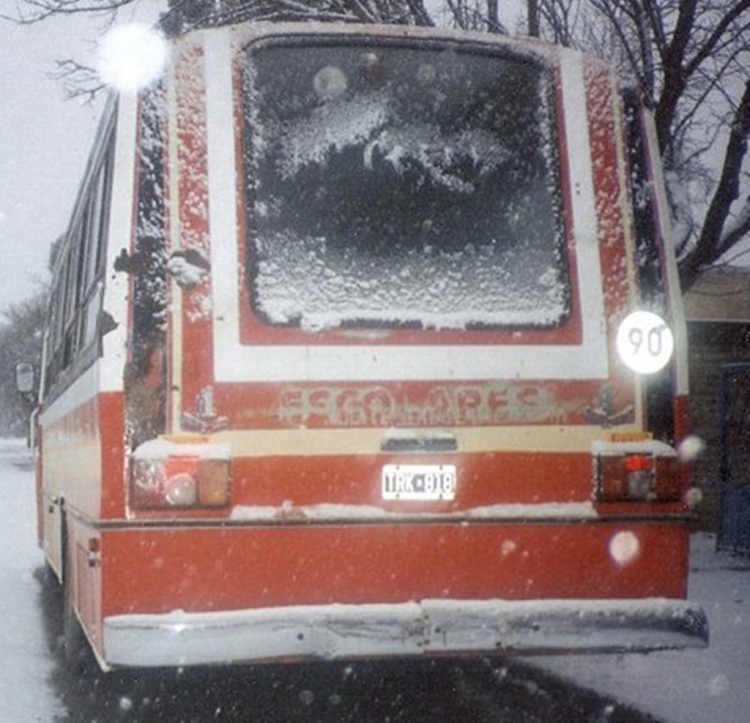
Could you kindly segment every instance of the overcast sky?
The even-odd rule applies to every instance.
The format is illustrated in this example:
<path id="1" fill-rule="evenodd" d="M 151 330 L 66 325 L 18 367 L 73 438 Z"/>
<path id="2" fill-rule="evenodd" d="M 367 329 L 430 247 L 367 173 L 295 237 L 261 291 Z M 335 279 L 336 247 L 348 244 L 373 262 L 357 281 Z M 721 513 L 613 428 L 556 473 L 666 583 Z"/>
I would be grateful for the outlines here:
<path id="1" fill-rule="evenodd" d="M 0 20 L 3 41 L 0 45 L 0 97 L 3 101 L 0 116 L 0 312 L 9 305 L 33 294 L 38 287 L 37 280 L 46 278 L 50 244 L 65 228 L 96 125 L 100 108 L 74 101 L 65 101 L 62 83 L 48 77 L 55 69 L 55 59 L 74 56 L 82 59 L 90 49 L 95 27 L 90 20 L 60 18 L 31 26 L 19 26 Z"/>
<path id="2" fill-rule="evenodd" d="M 60 16 L 24 27 L 0 19 L 0 96 L 2 103 L 0 114 L 0 313 L 11 304 L 33 295 L 47 278 L 50 245 L 66 228 L 100 115 L 102 103 L 86 104 L 79 100 L 66 100 L 62 81 L 50 77 L 56 70 L 56 60 L 70 58 L 92 65 L 96 63 L 97 38 L 101 38 L 104 25 L 102 17 Z M 120 14 L 120 22 L 132 20 L 154 21 L 163 2 L 136 2 Z"/>

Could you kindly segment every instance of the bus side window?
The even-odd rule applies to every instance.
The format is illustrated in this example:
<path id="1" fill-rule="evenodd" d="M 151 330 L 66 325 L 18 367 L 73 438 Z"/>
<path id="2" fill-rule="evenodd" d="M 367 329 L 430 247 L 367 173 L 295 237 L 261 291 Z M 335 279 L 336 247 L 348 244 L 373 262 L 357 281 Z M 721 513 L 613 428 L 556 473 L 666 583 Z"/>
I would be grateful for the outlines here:
<path id="1" fill-rule="evenodd" d="M 47 364 L 46 371 L 46 387 L 54 386 L 58 378 L 61 368 L 61 343 L 60 345 L 63 312 L 62 303 L 64 296 L 64 269 L 63 248 L 64 239 L 61 238 L 54 247 L 58 256 L 54 264 L 55 270 L 50 295 L 48 320 L 46 360 Z"/>
<path id="2" fill-rule="evenodd" d="M 82 258 L 79 273 L 80 282 L 81 332 L 80 342 L 82 350 L 95 346 L 97 355 L 101 353 L 100 344 L 101 329 L 99 328 L 102 309 L 104 263 L 109 215 L 110 191 L 113 160 L 113 148 L 111 143 L 106 150 L 106 154 L 92 187 L 86 212 L 86 228 L 85 253 Z"/>
<path id="3" fill-rule="evenodd" d="M 636 260 L 641 308 L 655 313 L 669 319 L 665 265 L 663 255 L 663 240 L 660 235 L 649 153 L 644 130 L 640 98 L 636 90 L 630 89 L 623 93 L 630 189 L 634 223 Z M 647 414 L 647 427 L 658 440 L 673 442 L 674 433 L 673 386 L 671 365 L 667 365 L 662 371 L 647 376 L 645 381 Z"/>
<path id="4" fill-rule="evenodd" d="M 114 134 L 113 116 L 106 121 L 101 144 L 95 147 L 84 183 L 81 189 L 70 226 L 61 241 L 53 275 L 47 336 L 45 392 L 54 395 L 75 379 L 100 355 L 99 330 L 104 279 L 103 258 L 106 245 L 113 157 Z"/>

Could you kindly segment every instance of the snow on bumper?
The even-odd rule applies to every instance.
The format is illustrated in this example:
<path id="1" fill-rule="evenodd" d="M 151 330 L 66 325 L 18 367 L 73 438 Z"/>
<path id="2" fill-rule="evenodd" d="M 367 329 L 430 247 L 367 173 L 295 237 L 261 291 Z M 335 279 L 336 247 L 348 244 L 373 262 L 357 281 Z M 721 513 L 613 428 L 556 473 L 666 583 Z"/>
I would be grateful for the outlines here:
<path id="1" fill-rule="evenodd" d="M 603 601 L 575 600 L 506 601 L 424 600 L 418 603 L 300 606 L 217 612 L 119 615 L 104 619 L 104 647 L 106 663 L 111 666 L 179 666 L 284 659 L 329 659 L 440 654 L 570 651 L 634 651 L 705 646 L 708 640 L 708 624 L 702 609 L 684 601 L 660 599 Z"/>

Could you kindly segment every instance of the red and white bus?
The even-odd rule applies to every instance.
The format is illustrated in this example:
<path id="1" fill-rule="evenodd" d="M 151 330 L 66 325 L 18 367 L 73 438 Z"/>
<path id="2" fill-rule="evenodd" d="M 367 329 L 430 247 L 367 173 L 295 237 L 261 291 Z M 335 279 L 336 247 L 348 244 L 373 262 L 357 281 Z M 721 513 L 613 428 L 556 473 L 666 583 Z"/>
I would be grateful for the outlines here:
<path id="1" fill-rule="evenodd" d="M 677 450 L 688 434 L 684 325 L 654 136 L 635 93 L 622 93 L 610 68 L 576 52 L 535 42 L 422 28 L 247 23 L 198 31 L 170 41 L 169 63 L 158 83 L 108 102 L 54 274 L 37 419 L 39 536 L 49 565 L 63 584 L 69 622 L 83 630 L 102 667 L 183 665 L 251 661 L 584 649 L 637 650 L 705 644 L 708 629 L 702 611 L 685 600 L 688 569 L 688 472 Z"/>

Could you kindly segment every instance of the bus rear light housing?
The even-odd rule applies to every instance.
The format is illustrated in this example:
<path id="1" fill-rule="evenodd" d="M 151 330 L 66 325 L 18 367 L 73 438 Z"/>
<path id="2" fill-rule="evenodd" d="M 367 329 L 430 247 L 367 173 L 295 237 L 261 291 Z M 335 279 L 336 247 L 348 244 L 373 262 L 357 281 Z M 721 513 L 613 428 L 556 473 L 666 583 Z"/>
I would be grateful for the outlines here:
<path id="1" fill-rule="evenodd" d="M 147 441 L 135 450 L 132 457 L 130 507 L 144 509 L 179 509 L 224 507 L 230 503 L 230 452 L 227 445 L 190 442 L 176 442 L 164 439 Z"/>
<path id="2" fill-rule="evenodd" d="M 610 443 L 596 442 L 592 451 L 593 457 L 594 491 L 596 501 L 607 502 L 631 501 L 648 502 L 663 502 L 680 500 L 682 491 L 682 477 L 677 452 L 670 446 L 664 443 L 655 441 L 642 442 Z"/>

